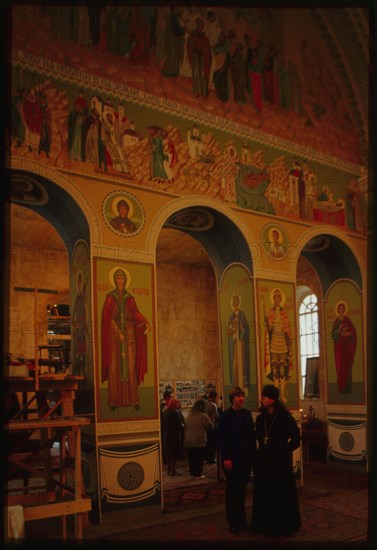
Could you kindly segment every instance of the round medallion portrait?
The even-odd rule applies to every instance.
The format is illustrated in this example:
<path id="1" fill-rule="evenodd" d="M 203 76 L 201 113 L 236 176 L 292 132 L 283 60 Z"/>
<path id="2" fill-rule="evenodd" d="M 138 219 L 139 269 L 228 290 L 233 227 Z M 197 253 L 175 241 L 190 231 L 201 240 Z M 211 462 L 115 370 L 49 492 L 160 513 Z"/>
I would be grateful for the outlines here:
<path id="1" fill-rule="evenodd" d="M 103 202 L 102 209 L 102 215 L 108 227 L 116 234 L 127 237 L 133 236 L 140 232 L 144 225 L 145 221 L 145 217 L 144 210 L 141 204 L 135 196 L 125 191 L 115 191 L 106 196 Z"/>
<path id="2" fill-rule="evenodd" d="M 288 247 L 288 238 L 286 233 L 284 229 L 280 226 L 276 224 L 267 224 L 263 229 L 261 233 L 261 241 L 263 249 L 268 256 L 274 261 L 278 261 L 284 259 L 287 253 Z"/>

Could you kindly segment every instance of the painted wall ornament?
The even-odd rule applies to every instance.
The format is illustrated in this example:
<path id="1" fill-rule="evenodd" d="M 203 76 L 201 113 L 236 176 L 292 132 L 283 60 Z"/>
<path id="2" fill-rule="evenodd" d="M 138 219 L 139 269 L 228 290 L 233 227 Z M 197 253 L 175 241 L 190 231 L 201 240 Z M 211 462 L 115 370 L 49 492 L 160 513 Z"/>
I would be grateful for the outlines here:
<path id="1" fill-rule="evenodd" d="M 261 239 L 262 245 L 264 250 L 271 260 L 276 261 L 284 259 L 287 253 L 288 247 L 288 239 L 287 235 L 285 231 L 281 226 L 274 224 L 267 224 L 263 229 L 261 235 Z"/>
<path id="2" fill-rule="evenodd" d="M 115 191 L 108 195 L 103 201 L 102 210 L 103 217 L 107 225 L 111 230 L 119 235 L 126 236 L 133 236 L 140 232 L 144 225 L 145 221 L 145 216 L 143 207 L 136 197 L 129 193 L 124 191 Z"/>
<path id="3" fill-rule="evenodd" d="M 44 187 L 38 182 L 36 177 L 23 174 L 22 177 L 13 176 L 11 188 L 11 200 L 20 204 L 32 206 L 43 205 L 48 202 L 48 195 Z"/>
<path id="4" fill-rule="evenodd" d="M 166 227 L 177 228 L 181 229 L 182 228 L 190 229 L 190 231 L 205 231 L 209 229 L 213 226 L 214 222 L 213 216 L 207 211 L 203 209 L 197 208 L 190 208 L 174 214 L 171 216 L 169 218 L 165 224 Z"/>

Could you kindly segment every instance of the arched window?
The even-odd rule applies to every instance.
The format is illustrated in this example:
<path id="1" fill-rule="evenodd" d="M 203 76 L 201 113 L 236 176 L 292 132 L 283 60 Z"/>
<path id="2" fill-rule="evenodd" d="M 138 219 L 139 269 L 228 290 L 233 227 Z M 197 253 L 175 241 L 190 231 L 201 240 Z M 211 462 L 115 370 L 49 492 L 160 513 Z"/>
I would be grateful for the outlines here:
<path id="1" fill-rule="evenodd" d="M 311 293 L 306 295 L 299 304 L 300 347 L 301 373 L 301 382 L 302 382 L 300 394 L 304 398 L 307 392 L 305 391 L 309 382 L 313 385 L 313 380 L 307 380 L 307 374 L 312 374 L 307 372 L 307 359 L 319 356 L 319 330 L 318 307 L 318 303 L 316 295 Z M 318 388 L 318 379 L 317 379 L 314 385 Z M 309 395 L 313 396 L 313 390 Z M 315 375 L 318 377 L 318 373 Z"/>

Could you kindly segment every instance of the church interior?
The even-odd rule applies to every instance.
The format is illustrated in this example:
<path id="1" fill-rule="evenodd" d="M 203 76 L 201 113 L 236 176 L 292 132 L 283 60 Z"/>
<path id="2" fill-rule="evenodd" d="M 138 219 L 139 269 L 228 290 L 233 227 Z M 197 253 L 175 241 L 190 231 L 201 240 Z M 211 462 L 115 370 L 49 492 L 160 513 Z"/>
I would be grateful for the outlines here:
<path id="1" fill-rule="evenodd" d="M 185 482 L 183 477 L 168 481 L 162 457 L 160 402 L 169 387 L 186 415 L 197 399 L 215 389 L 222 408 L 227 408 L 230 389 L 241 386 L 246 395 L 245 406 L 257 416 L 262 386 L 273 383 L 301 429 L 301 446 L 294 454 L 294 470 L 298 486 L 305 486 L 305 468 L 311 461 L 364 474 L 373 480 L 372 396 L 373 372 L 372 267 L 371 78 L 372 4 L 306 7 L 194 4 L 140 4 L 100 1 L 75 4 L 13 2 L 8 9 L 10 91 L 7 105 L 6 162 L 7 187 L 4 216 L 3 366 L 8 465 L 4 498 L 6 541 L 28 540 L 28 525 L 40 526 L 51 517 L 59 518 L 62 538 L 84 539 L 88 524 L 100 526 L 115 514 L 118 518 L 152 505 L 164 512 L 164 493 Z M 223 477 L 218 456 L 217 479 Z"/>

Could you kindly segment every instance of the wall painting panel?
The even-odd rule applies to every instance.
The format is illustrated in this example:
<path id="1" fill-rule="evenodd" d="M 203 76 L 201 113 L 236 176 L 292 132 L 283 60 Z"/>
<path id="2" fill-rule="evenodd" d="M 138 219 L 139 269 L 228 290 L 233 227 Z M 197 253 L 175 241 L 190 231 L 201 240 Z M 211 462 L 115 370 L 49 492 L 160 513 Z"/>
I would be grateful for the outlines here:
<path id="1" fill-rule="evenodd" d="M 226 272 L 223 278 L 219 295 L 219 311 L 220 315 L 224 394 L 224 408 L 229 405 L 228 397 L 229 391 L 234 386 L 242 387 L 246 394 L 245 407 L 252 409 L 256 409 L 258 401 L 257 386 L 256 347 L 254 303 L 254 297 L 252 281 L 250 275 L 242 265 L 233 265 Z"/>
<path id="2" fill-rule="evenodd" d="M 72 305 L 71 312 L 71 362 L 72 374 L 80 376 L 84 376 L 84 381 L 80 384 L 79 393 L 75 403 L 75 409 L 77 413 L 94 413 L 94 381 L 93 346 L 91 302 L 91 289 L 89 249 L 87 243 L 80 239 L 76 244 L 73 255 L 70 277 L 70 290 L 71 294 L 70 301 Z"/>
<path id="3" fill-rule="evenodd" d="M 298 368 L 297 349 L 298 327 L 296 319 L 294 284 L 265 280 L 257 280 L 258 321 L 260 341 L 260 370 L 261 384 L 275 384 L 280 390 L 280 399 L 290 408 L 298 408 Z"/>
<path id="4" fill-rule="evenodd" d="M 95 259 L 94 265 L 95 312 L 97 317 L 96 332 L 96 348 L 98 369 L 97 378 L 97 402 L 98 420 L 105 421 L 148 419 L 157 418 L 158 393 L 156 372 L 155 331 L 153 324 L 154 314 L 154 280 L 153 267 L 149 265 L 130 263 L 122 263 L 106 259 Z"/>
<path id="5" fill-rule="evenodd" d="M 351 281 L 343 280 L 338 282 L 331 287 L 324 303 L 326 356 L 327 368 L 327 403 L 342 404 L 365 404 L 365 394 L 362 311 L 362 295 Z"/>

